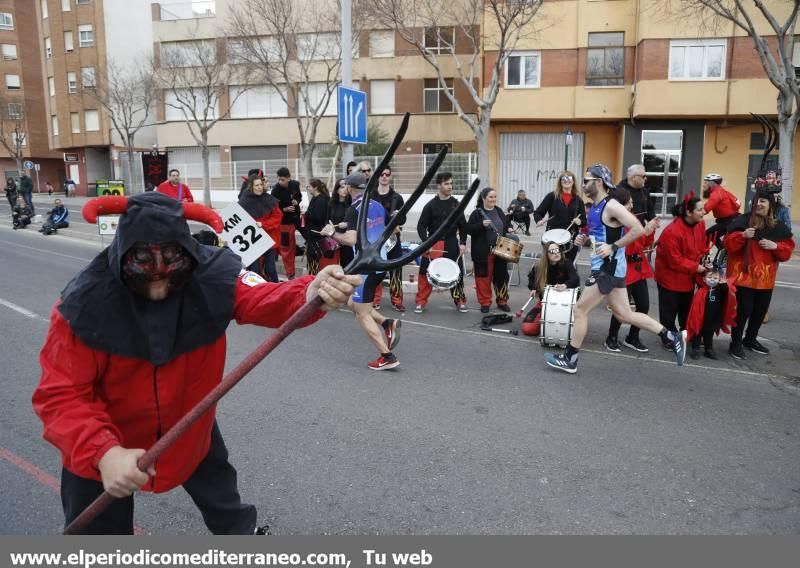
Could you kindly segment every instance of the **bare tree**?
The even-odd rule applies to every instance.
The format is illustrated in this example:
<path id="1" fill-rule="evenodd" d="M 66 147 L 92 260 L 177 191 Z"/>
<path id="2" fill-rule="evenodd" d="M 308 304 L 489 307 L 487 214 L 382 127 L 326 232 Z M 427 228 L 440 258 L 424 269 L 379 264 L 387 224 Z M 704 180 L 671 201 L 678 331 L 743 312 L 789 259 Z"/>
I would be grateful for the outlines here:
<path id="1" fill-rule="evenodd" d="M 19 173 L 23 173 L 23 165 L 27 143 L 27 132 L 23 101 L 21 97 L 5 96 L 0 96 L 0 142 L 15 162 Z"/>
<path id="2" fill-rule="evenodd" d="M 779 160 L 782 168 L 783 200 L 787 206 L 791 204 L 792 196 L 795 134 L 800 116 L 800 85 L 792 62 L 795 42 L 795 30 L 798 19 L 799 0 L 776 2 L 733 0 L 665 0 L 668 12 L 676 18 L 689 18 L 700 27 L 715 29 L 722 23 L 727 22 L 746 33 L 752 40 L 768 79 L 777 90 L 777 110 L 779 141 Z M 758 31 L 764 29 L 764 23 L 774 35 L 774 40 Z"/>
<path id="3" fill-rule="evenodd" d="M 372 0 L 372 16 L 384 26 L 395 30 L 407 42 L 413 45 L 436 72 L 438 83 L 457 114 L 472 130 L 478 145 L 479 177 L 487 182 L 489 178 L 489 137 L 491 113 L 499 92 L 503 68 L 521 38 L 534 32 L 532 22 L 544 0 Z M 464 111 L 463 103 L 455 96 L 454 79 L 461 84 L 478 110 L 477 117 Z M 485 79 L 486 87 L 478 84 L 483 76 L 484 52 L 490 52 L 493 58 Z M 447 77 L 447 70 L 455 66 L 456 77 Z M 456 42 L 463 43 L 464 49 L 456 49 Z"/>
<path id="4" fill-rule="evenodd" d="M 229 60 L 251 70 L 252 81 L 267 85 L 276 92 L 288 109 L 296 106 L 295 119 L 300 140 L 300 156 L 303 173 L 307 179 L 313 178 L 312 159 L 316 148 L 319 125 L 335 96 L 335 92 L 340 80 L 341 56 L 342 52 L 340 26 L 341 5 L 339 0 L 242 0 L 238 7 L 232 7 L 227 27 Z M 354 49 L 363 20 L 355 20 L 354 45 L 349 48 Z M 354 13 L 361 12 L 358 0 L 354 4 Z"/>
<path id="5" fill-rule="evenodd" d="M 134 63 L 127 65 L 110 59 L 106 69 L 90 74 L 85 74 L 81 77 L 83 97 L 102 106 L 107 112 L 114 128 L 127 150 L 128 174 L 126 181 L 129 188 L 133 188 L 135 162 L 134 158 L 135 138 L 138 132 L 148 124 L 153 103 L 157 94 L 157 90 L 151 62 Z"/>
<path id="6" fill-rule="evenodd" d="M 205 39 L 181 42 L 176 45 L 162 44 L 160 57 L 154 66 L 154 75 L 159 86 L 163 91 L 165 107 L 179 112 L 201 151 L 203 170 L 203 201 L 207 206 L 211 205 L 210 192 L 209 133 L 216 124 L 229 116 L 231 108 L 239 97 L 246 92 L 249 79 L 245 73 L 237 73 L 236 69 L 227 65 L 216 48 L 216 39 Z M 230 97 L 229 104 L 223 108 L 222 103 L 230 85 L 241 85 L 240 89 Z"/>

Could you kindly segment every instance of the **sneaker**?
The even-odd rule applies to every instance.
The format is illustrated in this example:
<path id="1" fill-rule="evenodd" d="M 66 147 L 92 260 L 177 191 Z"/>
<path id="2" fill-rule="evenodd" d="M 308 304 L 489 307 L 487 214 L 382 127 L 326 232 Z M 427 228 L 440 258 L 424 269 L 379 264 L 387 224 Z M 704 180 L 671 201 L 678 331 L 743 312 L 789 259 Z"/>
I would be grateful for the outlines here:
<path id="1" fill-rule="evenodd" d="M 392 308 L 396 311 L 400 313 L 405 313 L 406 309 L 404 305 L 402 304 L 391 304 Z"/>
<path id="2" fill-rule="evenodd" d="M 690 355 L 691 359 L 695 360 L 699 360 L 701 357 L 701 351 L 700 347 L 696 347 L 692 346 L 690 353 Z"/>
<path id="3" fill-rule="evenodd" d="M 529 231 L 525 231 L 525 235 L 528 236 L 530 236 L 531 235 Z"/>
<path id="4" fill-rule="evenodd" d="M 377 303 L 374 303 L 373 305 L 373 309 L 380 311 L 381 309 L 381 304 Z"/>
<path id="5" fill-rule="evenodd" d="M 272 535 L 269 525 L 262 525 L 264 526 L 256 527 L 253 534 L 257 536 L 266 535 Z"/>
<path id="6" fill-rule="evenodd" d="M 617 353 L 621 352 L 621 349 L 619 345 L 617 337 L 612 337 L 608 336 L 604 342 L 605 348 L 609 351 Z"/>
<path id="7" fill-rule="evenodd" d="M 671 343 L 667 343 L 662 341 L 662 346 L 665 350 L 670 351 L 674 351 L 674 345 Z"/>
<path id="8" fill-rule="evenodd" d="M 507 313 L 511 311 L 510 306 L 507 304 L 498 304 L 497 307 L 500 310 Z"/>
<path id="9" fill-rule="evenodd" d="M 712 349 L 706 349 L 704 352 L 704 356 L 707 358 L 714 360 L 718 360 L 718 356 L 716 352 Z"/>
<path id="10" fill-rule="evenodd" d="M 571 362 L 564 353 L 557 355 L 550 353 L 545 353 L 544 357 L 546 364 L 553 368 L 572 374 L 577 373 L 577 362 Z"/>
<path id="11" fill-rule="evenodd" d="M 423 305 L 416 305 L 414 311 L 414 313 L 423 313 L 425 308 Z"/>
<path id="12" fill-rule="evenodd" d="M 490 312 L 490 306 L 481 306 L 480 311 L 480 312 L 485 314 Z"/>
<path id="13" fill-rule="evenodd" d="M 729 349 L 729 354 L 733 357 L 740 360 L 744 360 L 747 358 L 745 354 L 741 344 L 737 345 L 731 342 Z"/>
<path id="14" fill-rule="evenodd" d="M 746 340 L 741 344 L 749 350 L 762 355 L 768 355 L 771 351 L 756 340 L 748 341 Z"/>
<path id="15" fill-rule="evenodd" d="M 457 309 L 460 313 L 468 313 L 469 311 L 466 304 L 465 303 L 461 303 L 456 305 Z"/>
<path id="16" fill-rule="evenodd" d="M 678 366 L 682 366 L 685 362 L 687 342 L 686 339 L 686 331 L 683 330 L 678 332 L 673 332 L 674 337 L 673 344 L 673 348 Z"/>
<path id="17" fill-rule="evenodd" d="M 623 341 L 623 345 L 631 349 L 641 353 L 646 353 L 650 350 L 641 342 L 639 338 L 633 339 L 626 337 Z"/>
<path id="18" fill-rule="evenodd" d="M 399 332 L 402 322 L 396 319 L 386 319 L 383 325 L 387 339 L 387 344 L 390 351 L 394 349 L 399 342 Z"/>
<path id="19" fill-rule="evenodd" d="M 381 356 L 375 360 L 368 363 L 368 367 L 372 370 L 380 371 L 387 370 L 395 368 L 399 365 L 399 361 L 396 356 L 392 355 L 387 357 Z"/>

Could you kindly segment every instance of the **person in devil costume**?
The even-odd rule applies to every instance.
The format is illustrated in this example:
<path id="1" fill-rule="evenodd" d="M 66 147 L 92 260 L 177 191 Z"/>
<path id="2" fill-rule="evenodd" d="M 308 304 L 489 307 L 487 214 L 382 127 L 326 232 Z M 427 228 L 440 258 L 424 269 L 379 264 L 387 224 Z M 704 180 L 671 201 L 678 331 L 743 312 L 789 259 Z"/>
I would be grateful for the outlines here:
<path id="1" fill-rule="evenodd" d="M 709 270 L 702 275 L 697 277 L 698 285 L 693 297 L 687 320 L 687 340 L 691 342 L 690 357 L 695 360 L 700 358 L 700 348 L 702 343 L 704 356 L 713 360 L 719 359 L 713 347 L 713 338 L 722 331 L 729 334 L 736 323 L 736 291 L 735 284 L 726 282 L 722 276 L 722 271 L 718 263 L 719 251 Z"/>
<path id="2" fill-rule="evenodd" d="M 182 485 L 197 505 L 209 530 L 215 534 L 254 534 L 257 528 L 256 507 L 240 502 L 234 466 L 229 463 L 227 450 L 213 410 L 202 416 L 160 457 L 157 466 L 144 473 L 137 468 L 137 459 L 220 382 L 225 364 L 226 343 L 225 332 L 231 320 L 268 327 L 277 327 L 318 293 L 325 303 L 305 324 L 309 325 L 331 310 L 342 307 L 360 281 L 359 276 L 345 276 L 340 267 L 330 267 L 318 275 L 280 284 L 266 282 L 258 275 L 242 270 L 240 259 L 228 249 L 202 245 L 191 236 L 186 218 L 205 222 L 221 233 L 223 224 L 217 214 L 201 205 L 183 203 L 154 191 L 132 197 L 102 197 L 86 203 L 83 216 L 93 224 L 98 214 L 123 213 L 114 241 L 68 284 L 51 312 L 49 329 L 40 357 L 42 376 L 33 396 L 33 407 L 44 424 L 44 438 L 59 449 L 62 457 L 61 496 L 67 525 L 105 490 L 117 500 L 90 523 L 85 531 L 92 534 L 133 534 L 133 494 L 137 489 L 162 493 Z"/>

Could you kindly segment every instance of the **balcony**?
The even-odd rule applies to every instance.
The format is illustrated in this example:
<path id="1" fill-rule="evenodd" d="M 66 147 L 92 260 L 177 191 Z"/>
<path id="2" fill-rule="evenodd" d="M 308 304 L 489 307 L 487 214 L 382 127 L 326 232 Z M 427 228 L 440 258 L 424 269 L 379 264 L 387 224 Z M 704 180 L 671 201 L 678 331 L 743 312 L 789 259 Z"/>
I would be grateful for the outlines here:
<path id="1" fill-rule="evenodd" d="M 191 19 L 212 18 L 216 17 L 216 0 L 187 0 L 178 2 L 166 2 L 160 4 L 160 21 L 166 21 L 187 20 Z"/>

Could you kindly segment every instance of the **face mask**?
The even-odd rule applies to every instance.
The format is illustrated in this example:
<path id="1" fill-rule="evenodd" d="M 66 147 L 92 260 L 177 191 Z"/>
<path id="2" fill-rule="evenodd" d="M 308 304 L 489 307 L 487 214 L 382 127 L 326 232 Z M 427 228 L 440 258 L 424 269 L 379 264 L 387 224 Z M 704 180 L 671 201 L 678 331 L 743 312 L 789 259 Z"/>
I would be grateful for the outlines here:
<path id="1" fill-rule="evenodd" d="M 126 254 L 123 260 L 122 272 L 125 283 L 131 292 L 150 300 L 163 300 L 170 294 L 182 288 L 187 281 L 193 267 L 192 259 L 185 250 L 177 242 L 160 244 L 136 243 Z"/>
<path id="2" fill-rule="evenodd" d="M 716 277 L 709 277 L 705 279 L 705 281 L 708 287 L 712 289 L 718 285 L 720 281 L 719 277 L 714 276 Z"/>

